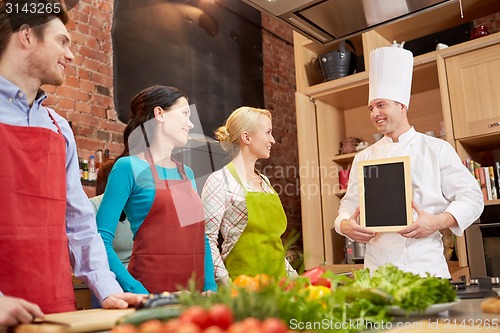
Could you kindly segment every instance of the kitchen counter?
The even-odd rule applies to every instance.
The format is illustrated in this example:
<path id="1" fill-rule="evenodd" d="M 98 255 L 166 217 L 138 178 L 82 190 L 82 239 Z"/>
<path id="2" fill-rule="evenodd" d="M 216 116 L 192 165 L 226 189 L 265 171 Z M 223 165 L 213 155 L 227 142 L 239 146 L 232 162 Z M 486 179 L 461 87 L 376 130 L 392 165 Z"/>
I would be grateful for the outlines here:
<path id="1" fill-rule="evenodd" d="M 445 332 L 456 333 L 475 331 L 487 332 L 500 331 L 500 315 L 494 314 L 486 314 L 481 311 L 480 304 L 485 299 L 468 299 L 461 301 L 448 310 L 432 316 L 404 317 L 397 317 L 391 322 L 386 323 L 382 325 L 374 326 L 375 331 L 386 331 L 392 333 L 432 332 L 437 333 Z M 117 318 L 133 312 L 133 309 L 123 310 L 108 310 L 99 309 L 95 310 L 79 311 L 68 314 L 63 314 L 67 322 L 74 323 L 66 327 L 62 326 L 58 328 L 55 324 L 21 325 L 12 331 L 18 333 L 81 332 L 97 332 L 90 327 L 100 327 L 102 333 L 110 331 L 102 331 L 102 329 L 110 328 Z M 54 315 L 49 315 L 47 319 L 55 319 Z M 77 324 L 84 321 L 85 325 Z M 0 328 L 0 333 L 6 332 Z"/>
<path id="2" fill-rule="evenodd" d="M 398 317 L 384 328 L 395 333 L 403 332 L 407 333 L 414 332 L 469 332 L 473 330 L 477 331 L 486 332 L 500 331 L 500 314 L 489 314 L 481 312 L 481 302 L 486 299 L 463 299 L 457 304 L 448 310 L 433 316 L 405 317 Z"/>

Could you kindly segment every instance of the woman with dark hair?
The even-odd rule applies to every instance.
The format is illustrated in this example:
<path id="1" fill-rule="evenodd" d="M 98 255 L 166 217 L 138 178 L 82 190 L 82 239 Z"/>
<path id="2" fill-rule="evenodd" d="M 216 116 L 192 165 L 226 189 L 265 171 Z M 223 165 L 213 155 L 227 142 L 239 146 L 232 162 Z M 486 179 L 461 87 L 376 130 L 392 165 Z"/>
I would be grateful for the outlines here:
<path id="1" fill-rule="evenodd" d="M 131 103 L 131 117 L 124 131 L 124 151 L 118 158 L 109 175 L 105 193 L 97 214 L 97 226 L 105 244 L 111 269 L 124 290 L 140 293 L 157 293 L 165 291 L 173 292 L 188 286 L 188 282 L 194 277 L 197 289 L 205 291 L 216 291 L 213 266 L 208 240 L 204 231 L 204 220 L 202 203 L 196 192 L 196 186 L 193 172 L 190 168 L 174 160 L 171 156 L 172 150 L 187 143 L 189 132 L 194 126 L 190 120 L 190 108 L 186 96 L 176 88 L 158 85 L 147 88 L 134 97 Z M 122 211 L 124 211 L 129 221 L 134 238 L 133 252 L 127 270 L 120 261 L 112 245 L 117 225 Z"/>

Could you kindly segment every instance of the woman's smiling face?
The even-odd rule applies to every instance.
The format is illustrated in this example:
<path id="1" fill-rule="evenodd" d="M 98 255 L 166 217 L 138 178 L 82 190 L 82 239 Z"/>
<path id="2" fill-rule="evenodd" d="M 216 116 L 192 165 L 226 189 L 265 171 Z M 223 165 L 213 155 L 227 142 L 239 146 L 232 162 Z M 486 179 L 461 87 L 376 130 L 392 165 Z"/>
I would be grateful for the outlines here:
<path id="1" fill-rule="evenodd" d="M 187 98 L 181 97 L 169 108 L 163 113 L 164 121 L 162 131 L 163 135 L 162 137 L 166 139 L 171 140 L 174 147 L 182 146 L 186 144 L 188 140 L 189 131 L 194 127 L 193 123 L 189 120 L 191 113 Z"/>
<path id="2" fill-rule="evenodd" d="M 270 157 L 271 147 L 275 144 L 275 140 L 272 134 L 272 123 L 270 118 L 266 116 L 262 115 L 259 123 L 255 129 L 250 135 L 251 139 L 249 147 L 251 152 L 257 159 Z"/>

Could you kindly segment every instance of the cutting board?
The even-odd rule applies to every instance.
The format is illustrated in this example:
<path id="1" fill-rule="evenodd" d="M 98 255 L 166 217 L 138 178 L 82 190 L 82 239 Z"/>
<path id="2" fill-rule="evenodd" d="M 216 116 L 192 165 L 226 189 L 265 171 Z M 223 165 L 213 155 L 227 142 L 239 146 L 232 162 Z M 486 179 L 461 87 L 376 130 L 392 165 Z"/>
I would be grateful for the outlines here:
<path id="1" fill-rule="evenodd" d="M 111 329 L 115 324 L 118 319 L 135 311 L 135 309 L 131 308 L 129 309 L 112 310 L 100 309 L 86 310 L 45 315 L 44 321 L 35 321 L 35 323 L 19 325 L 14 328 L 12 332 L 19 333 L 77 333 L 101 331 Z"/>

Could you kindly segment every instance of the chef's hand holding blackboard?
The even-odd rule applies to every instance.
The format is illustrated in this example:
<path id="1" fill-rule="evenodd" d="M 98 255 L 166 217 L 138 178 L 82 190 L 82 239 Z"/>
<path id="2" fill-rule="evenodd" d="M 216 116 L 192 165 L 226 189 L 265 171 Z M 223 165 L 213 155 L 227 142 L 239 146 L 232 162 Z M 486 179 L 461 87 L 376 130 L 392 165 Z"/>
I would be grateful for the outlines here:
<path id="1" fill-rule="evenodd" d="M 415 222 L 411 225 L 403 229 L 398 232 L 401 236 L 408 238 L 424 238 L 429 236 L 437 231 L 459 226 L 456 220 L 450 213 L 446 212 L 436 215 L 431 214 L 421 209 L 412 200 L 412 205 L 413 209 L 417 212 L 418 216 Z"/>
<path id="2" fill-rule="evenodd" d="M 36 318 L 44 318 L 44 314 L 41 310 L 39 306 L 33 303 L 27 301 L 23 299 L 14 297 L 3 296 L 0 292 L 0 329 L 4 326 L 11 326 L 16 325 L 22 323 L 28 323 L 32 322 Z"/>
<path id="3" fill-rule="evenodd" d="M 368 228 L 359 225 L 358 220 L 359 215 L 360 211 L 359 207 L 357 207 L 353 215 L 349 219 L 345 219 L 341 221 L 340 226 L 342 234 L 350 239 L 360 243 L 367 243 L 376 236 L 376 232 Z"/>

